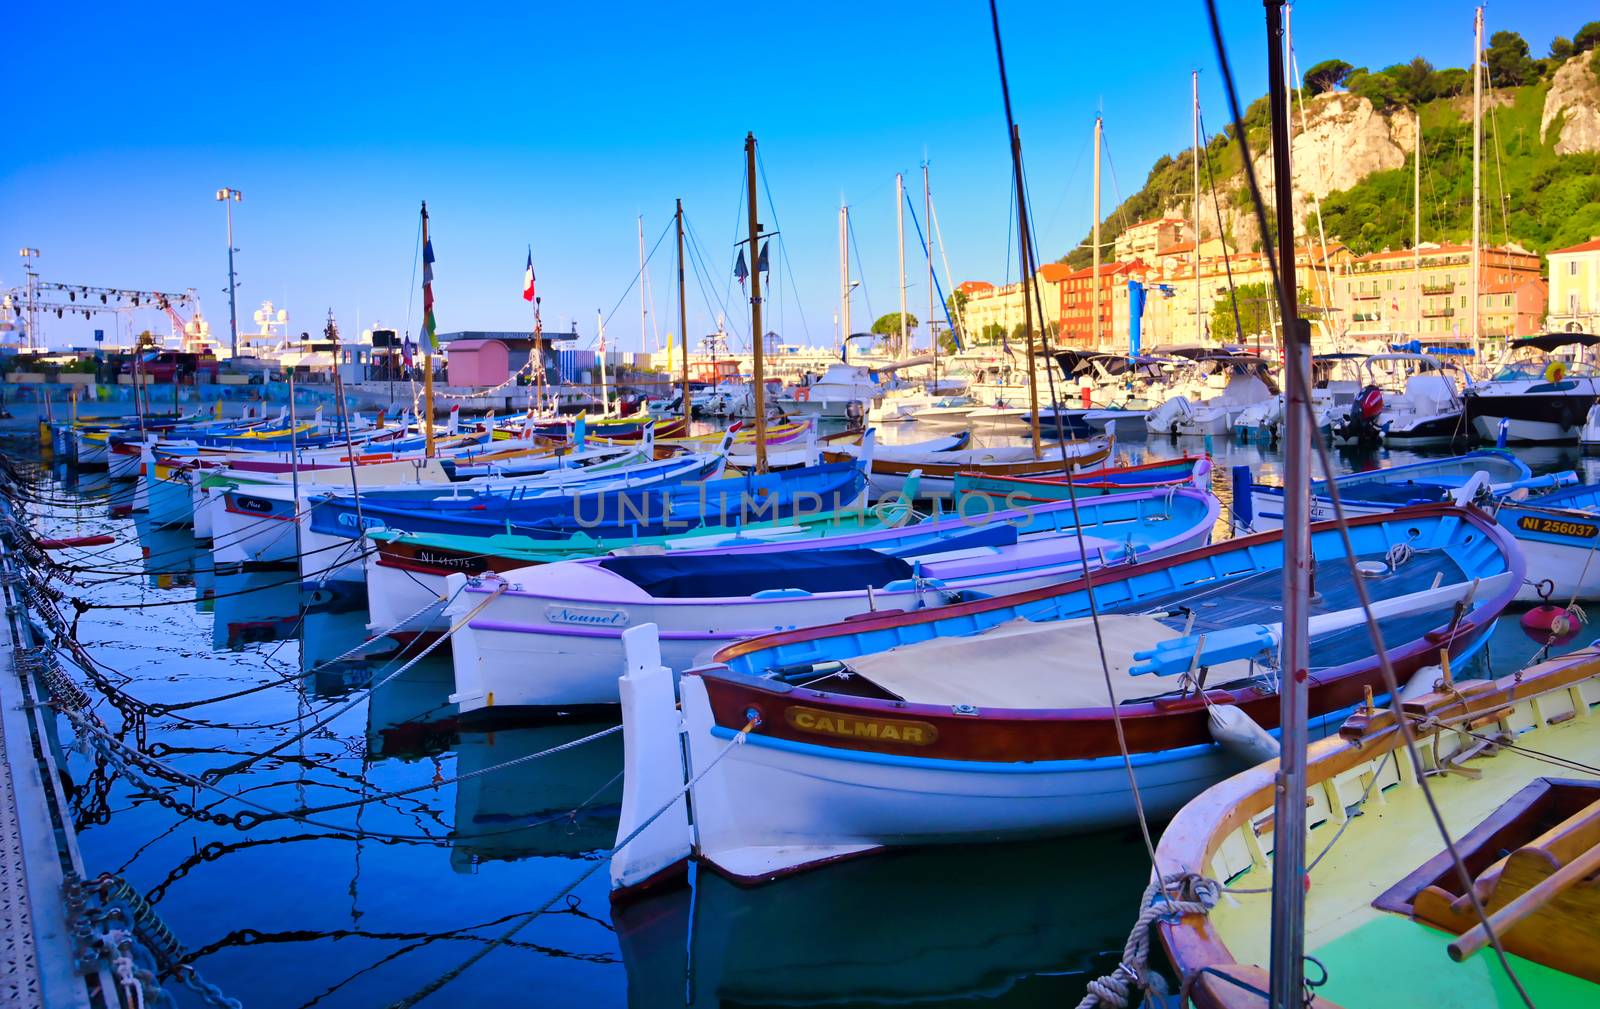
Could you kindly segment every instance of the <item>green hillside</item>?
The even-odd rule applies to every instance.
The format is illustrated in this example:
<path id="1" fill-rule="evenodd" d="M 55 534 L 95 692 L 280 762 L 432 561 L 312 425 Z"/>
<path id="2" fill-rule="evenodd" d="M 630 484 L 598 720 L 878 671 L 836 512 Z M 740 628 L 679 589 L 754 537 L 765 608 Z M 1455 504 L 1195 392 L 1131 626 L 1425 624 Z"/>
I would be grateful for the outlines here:
<path id="1" fill-rule="evenodd" d="M 1540 119 L 1553 74 L 1570 56 L 1590 52 L 1584 64 L 1600 77 L 1600 21 L 1583 26 L 1572 40 L 1556 38 L 1547 59 L 1531 59 L 1526 43 L 1515 32 L 1496 32 L 1486 53 L 1490 81 L 1509 83 L 1493 88 L 1494 101 L 1485 103 L 1482 188 L 1484 241 L 1495 245 L 1511 241 L 1541 253 L 1600 235 L 1600 154 L 1556 155 L 1553 146 L 1563 124 L 1553 123 L 1546 140 L 1540 136 Z M 1341 86 L 1393 114 L 1420 108 L 1423 122 L 1422 183 L 1422 241 L 1465 242 L 1471 237 L 1472 144 L 1470 71 L 1454 68 L 1436 70 L 1420 58 L 1374 72 L 1333 59 L 1306 71 L 1306 91 L 1312 95 Z M 1411 246 L 1414 165 L 1409 157 L 1401 169 L 1371 173 L 1353 187 L 1322 199 L 1322 224 L 1330 239 L 1342 239 L 1357 254 Z M 1106 246 L 1123 227 L 1177 205 L 1188 209 L 1192 188 L 1192 155 L 1188 150 L 1156 160 L 1142 189 L 1115 208 L 1102 224 L 1102 241 Z M 1217 193 L 1233 207 L 1249 206 L 1240 152 L 1231 123 L 1208 141 L 1201 171 L 1201 190 L 1209 192 L 1214 178 Z M 1251 152 L 1258 158 L 1268 148 L 1269 106 L 1264 96 L 1247 108 L 1244 119 Z M 1078 268 L 1089 263 L 1091 254 L 1088 238 L 1061 260 Z M 1216 229 L 1215 217 L 1201 222 L 1208 234 Z M 1314 234 L 1316 221 L 1309 215 L 1305 226 Z"/>

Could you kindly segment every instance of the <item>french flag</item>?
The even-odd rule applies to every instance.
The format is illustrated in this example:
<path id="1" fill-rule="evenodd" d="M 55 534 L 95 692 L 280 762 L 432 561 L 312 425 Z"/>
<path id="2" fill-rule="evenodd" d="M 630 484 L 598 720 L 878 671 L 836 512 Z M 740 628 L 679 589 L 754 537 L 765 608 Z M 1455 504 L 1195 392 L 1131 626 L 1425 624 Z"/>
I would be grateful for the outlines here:
<path id="1" fill-rule="evenodd" d="M 535 300 L 535 275 L 531 257 L 531 246 L 530 246 L 525 270 L 523 296 L 524 300 L 531 302 Z"/>

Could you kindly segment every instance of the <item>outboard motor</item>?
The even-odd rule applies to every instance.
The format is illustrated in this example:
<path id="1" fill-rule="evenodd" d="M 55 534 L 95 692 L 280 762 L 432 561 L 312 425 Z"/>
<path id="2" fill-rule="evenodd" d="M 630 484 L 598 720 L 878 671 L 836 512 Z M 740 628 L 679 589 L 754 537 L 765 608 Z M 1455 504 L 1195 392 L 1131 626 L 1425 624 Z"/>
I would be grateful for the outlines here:
<path id="1" fill-rule="evenodd" d="M 1368 385 L 1362 389 L 1353 402 L 1347 415 L 1340 423 L 1335 432 L 1336 437 L 1344 443 L 1375 444 L 1379 439 L 1381 431 L 1378 420 L 1385 406 L 1382 390 L 1375 385 Z"/>

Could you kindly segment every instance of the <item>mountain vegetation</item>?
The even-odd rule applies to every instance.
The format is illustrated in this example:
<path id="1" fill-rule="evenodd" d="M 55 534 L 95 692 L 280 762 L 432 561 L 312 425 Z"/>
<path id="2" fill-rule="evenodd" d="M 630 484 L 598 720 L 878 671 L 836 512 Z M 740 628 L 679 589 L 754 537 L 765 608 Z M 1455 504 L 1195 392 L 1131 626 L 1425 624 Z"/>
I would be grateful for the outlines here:
<path id="1" fill-rule="evenodd" d="M 1543 58 L 1534 58 L 1526 41 L 1515 31 L 1496 31 L 1484 52 L 1488 83 L 1483 120 L 1482 225 L 1484 241 L 1494 244 L 1514 243 L 1541 253 L 1600 234 L 1600 149 L 1557 153 L 1563 121 L 1546 122 L 1544 105 L 1558 71 L 1578 57 L 1600 90 L 1600 20 L 1581 25 L 1571 38 L 1556 37 Z M 1304 71 L 1298 101 L 1340 91 L 1368 100 L 1379 115 L 1409 121 L 1419 112 L 1422 125 L 1421 235 L 1424 242 L 1462 242 L 1470 239 L 1472 180 L 1471 71 L 1463 68 L 1438 68 L 1421 57 L 1374 71 L 1337 58 L 1322 61 Z M 1321 197 L 1321 226 L 1329 238 L 1343 240 L 1356 254 L 1411 246 L 1413 222 L 1413 153 L 1407 153 L 1403 167 L 1369 172 L 1348 188 Z M 1229 122 L 1204 144 L 1201 166 L 1202 233 L 1224 235 L 1230 247 L 1244 251 L 1261 246 L 1252 228 L 1249 241 L 1224 210 L 1248 211 L 1250 204 L 1235 127 Z M 1113 210 L 1102 225 L 1102 242 L 1107 252 L 1115 235 L 1132 223 L 1165 214 L 1191 214 L 1192 151 L 1158 157 L 1142 188 Z M 1242 116 L 1246 137 L 1260 176 L 1269 144 L 1269 102 L 1263 95 Z M 1093 258 L 1088 237 L 1060 261 L 1082 268 Z M 1318 227 L 1308 207 L 1305 227 L 1313 235 Z"/>

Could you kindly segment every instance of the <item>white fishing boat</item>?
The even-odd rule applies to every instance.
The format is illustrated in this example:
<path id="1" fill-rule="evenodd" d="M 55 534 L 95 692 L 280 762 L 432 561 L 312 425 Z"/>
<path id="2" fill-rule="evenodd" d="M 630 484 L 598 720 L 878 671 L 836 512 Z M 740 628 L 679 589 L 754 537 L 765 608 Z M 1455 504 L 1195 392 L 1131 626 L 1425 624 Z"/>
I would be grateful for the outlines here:
<path id="1" fill-rule="evenodd" d="M 816 625 L 863 614 L 953 605 L 973 594 L 1015 591 L 1057 583 L 1088 565 L 1127 563 L 1130 558 L 1160 556 L 1207 542 L 1220 506 L 1204 491 L 1182 489 L 1101 497 L 1078 505 L 1082 526 L 1075 525 L 1072 501 L 998 512 L 987 523 L 954 516 L 898 529 L 881 529 L 835 538 L 826 550 L 778 543 L 741 550 L 610 557 L 525 568 L 462 583 L 447 610 L 459 627 L 451 638 L 457 677 L 456 701 L 466 711 L 493 705 L 551 706 L 616 703 L 623 630 L 647 622 L 659 626 L 665 660 L 675 669 L 687 668 L 730 642 L 780 628 Z"/>

